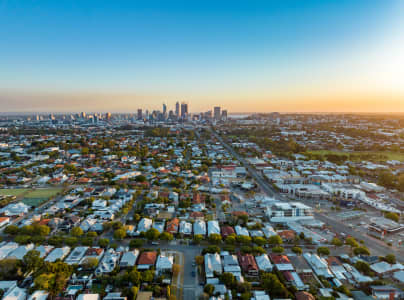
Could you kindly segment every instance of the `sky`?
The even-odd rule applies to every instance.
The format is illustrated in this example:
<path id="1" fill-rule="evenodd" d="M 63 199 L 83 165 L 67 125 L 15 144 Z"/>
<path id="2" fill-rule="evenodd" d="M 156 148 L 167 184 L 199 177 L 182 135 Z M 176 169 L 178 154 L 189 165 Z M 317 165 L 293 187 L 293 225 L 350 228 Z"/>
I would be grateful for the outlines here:
<path id="1" fill-rule="evenodd" d="M 187 101 L 191 112 L 207 111 L 217 104 L 233 112 L 404 112 L 404 1 L 396 0 L 349 0 L 209 1 L 153 1 L 130 1 L 0 0 L 0 112 L 134 112 L 137 108 L 160 109 L 164 101 L 172 110 L 176 101 Z"/>

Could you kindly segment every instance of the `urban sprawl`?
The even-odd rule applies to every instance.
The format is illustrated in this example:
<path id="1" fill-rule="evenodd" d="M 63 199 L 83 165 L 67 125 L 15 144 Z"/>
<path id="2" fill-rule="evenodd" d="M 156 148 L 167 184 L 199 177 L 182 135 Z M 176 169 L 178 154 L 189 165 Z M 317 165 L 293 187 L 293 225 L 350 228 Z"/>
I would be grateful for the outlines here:
<path id="1" fill-rule="evenodd" d="M 404 299 L 404 227 L 402 214 L 404 206 L 404 117 L 397 115 L 325 114 L 268 114 L 232 115 L 218 106 L 207 112 L 191 113 L 186 102 L 177 102 L 171 111 L 164 103 L 161 111 L 139 110 L 124 114 L 101 113 L 0 115 L 0 297 L 7 300 L 76 299 L 80 300 L 209 299 L 213 300 L 240 299 L 266 300 L 273 299 L 390 299 Z"/>

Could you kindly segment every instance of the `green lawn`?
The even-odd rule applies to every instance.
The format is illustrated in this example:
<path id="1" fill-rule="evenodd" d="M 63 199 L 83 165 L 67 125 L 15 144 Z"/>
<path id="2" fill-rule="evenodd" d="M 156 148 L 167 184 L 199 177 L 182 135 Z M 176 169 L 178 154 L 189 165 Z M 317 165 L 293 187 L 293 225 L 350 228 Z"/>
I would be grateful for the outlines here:
<path id="1" fill-rule="evenodd" d="M 25 194 L 25 198 L 49 198 L 54 196 L 58 193 L 62 191 L 62 188 L 45 188 L 43 189 L 38 189 L 34 190 L 26 195 Z"/>
<path id="2" fill-rule="evenodd" d="M 25 195 L 22 201 L 25 204 L 31 206 L 36 207 L 47 201 L 50 198 L 62 191 L 62 188 L 47 188 L 43 189 L 36 189 L 29 192 Z"/>
<path id="3" fill-rule="evenodd" d="M 15 196 L 17 197 L 31 190 L 29 189 L 0 189 L 0 195 L 6 195 Z"/>
<path id="4" fill-rule="evenodd" d="M 375 151 L 346 152 L 342 151 L 320 150 L 315 150 L 311 151 L 307 151 L 313 154 L 318 154 L 323 156 L 328 154 L 341 155 L 350 155 L 357 156 L 357 160 L 360 160 L 360 155 L 371 155 L 373 161 L 379 161 L 381 162 L 389 160 L 393 160 L 404 161 L 404 153 L 393 152 Z"/>

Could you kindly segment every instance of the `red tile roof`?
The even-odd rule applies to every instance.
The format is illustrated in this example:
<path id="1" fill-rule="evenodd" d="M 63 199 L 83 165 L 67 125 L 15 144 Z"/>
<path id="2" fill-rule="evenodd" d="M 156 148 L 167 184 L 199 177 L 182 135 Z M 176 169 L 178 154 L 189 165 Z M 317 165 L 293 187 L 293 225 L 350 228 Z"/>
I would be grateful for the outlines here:
<path id="1" fill-rule="evenodd" d="M 153 251 L 149 251 L 151 252 L 145 252 L 141 253 L 141 254 L 138 260 L 138 265 L 154 265 L 156 261 L 157 257 L 157 252 Z"/>

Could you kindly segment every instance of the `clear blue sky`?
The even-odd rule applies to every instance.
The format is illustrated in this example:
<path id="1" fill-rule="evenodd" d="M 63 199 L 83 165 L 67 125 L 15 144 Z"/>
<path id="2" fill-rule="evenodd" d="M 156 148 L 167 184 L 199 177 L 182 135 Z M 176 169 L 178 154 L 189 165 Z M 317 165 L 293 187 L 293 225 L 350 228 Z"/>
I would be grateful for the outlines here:
<path id="1" fill-rule="evenodd" d="M 267 100 L 271 110 L 271 89 L 277 89 L 277 95 L 281 95 L 291 84 L 298 90 L 296 82 L 306 84 L 308 74 L 313 74 L 314 85 L 324 84 L 321 78 L 327 64 L 333 66 L 339 61 L 365 55 L 368 48 L 390 33 L 393 21 L 403 15 L 397 11 L 399 1 L 350 1 L 346 0 L 334 1 L 319 0 L 291 1 L 76 1 L 53 0 L 49 1 L 22 1 L 0 0 L 0 103 L 4 110 L 28 109 L 31 103 L 33 110 L 48 108 L 58 110 L 58 95 L 68 102 L 70 94 L 72 98 L 72 105 L 59 106 L 61 110 L 74 110 L 77 97 L 86 93 L 92 98 L 96 94 L 101 94 L 99 102 L 103 110 L 123 110 L 123 106 L 118 106 L 105 95 L 115 95 L 126 103 L 133 94 L 130 110 L 139 105 L 160 106 L 162 101 L 189 100 L 196 109 L 205 109 L 205 100 L 209 105 L 223 98 L 226 106 L 233 100 L 238 111 L 251 109 L 248 100 L 259 99 L 258 107 Z M 51 93 L 53 100 L 38 100 L 38 93 Z M 92 105 L 98 102 L 94 99 L 88 102 Z"/>

